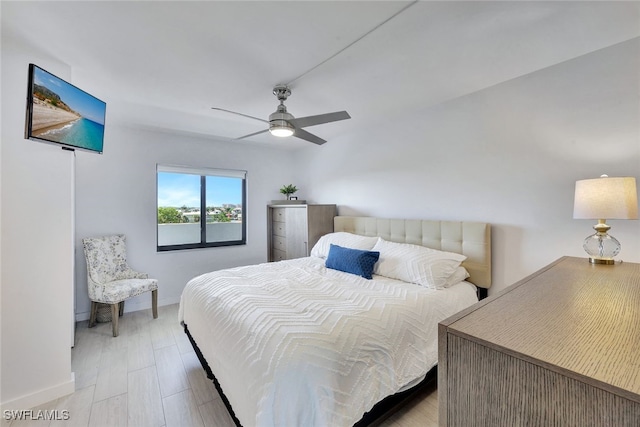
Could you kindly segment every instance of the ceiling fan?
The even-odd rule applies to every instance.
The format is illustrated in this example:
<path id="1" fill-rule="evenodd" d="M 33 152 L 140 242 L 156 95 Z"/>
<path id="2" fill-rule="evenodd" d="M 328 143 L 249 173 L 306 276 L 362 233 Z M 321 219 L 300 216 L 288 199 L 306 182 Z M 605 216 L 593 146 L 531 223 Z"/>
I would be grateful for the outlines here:
<path id="1" fill-rule="evenodd" d="M 256 117 L 216 107 L 212 107 L 212 109 L 226 112 L 261 121 L 269 125 L 268 129 L 263 130 L 236 138 L 237 140 L 268 132 L 275 136 L 282 137 L 293 136 L 319 145 L 323 144 L 327 141 L 308 132 L 302 128 L 331 122 L 343 120 L 351 118 L 349 114 L 345 111 L 336 112 L 304 117 L 296 118 L 288 112 L 284 103 L 291 94 L 290 88 L 286 85 L 281 84 L 274 87 L 273 93 L 280 102 L 275 112 L 270 115 L 268 120 L 261 119 Z"/>

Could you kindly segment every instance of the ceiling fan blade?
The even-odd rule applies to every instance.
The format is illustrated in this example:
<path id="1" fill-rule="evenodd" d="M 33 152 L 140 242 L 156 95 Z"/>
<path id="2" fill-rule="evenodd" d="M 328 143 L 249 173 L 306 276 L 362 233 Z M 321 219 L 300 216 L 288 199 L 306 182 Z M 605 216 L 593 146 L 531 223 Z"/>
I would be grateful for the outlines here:
<path id="1" fill-rule="evenodd" d="M 300 128 L 296 128 L 294 132 L 294 136 L 301 139 L 311 142 L 315 144 L 320 145 L 324 144 L 327 141 L 323 139 Z"/>
<path id="2" fill-rule="evenodd" d="M 236 138 L 234 139 L 237 140 L 243 139 L 253 136 L 267 132 L 268 132 L 268 129 L 267 129 L 256 132 Z"/>
<path id="3" fill-rule="evenodd" d="M 351 118 L 349 114 L 345 111 L 339 111 L 341 112 L 336 112 L 298 118 L 292 119 L 288 121 L 296 127 L 296 128 L 300 128 L 317 125 L 331 122 L 343 120 Z"/>
<path id="4" fill-rule="evenodd" d="M 253 119 L 258 120 L 265 123 L 270 123 L 266 120 L 262 119 L 256 117 L 233 111 L 215 107 L 211 107 L 211 109 L 225 112 L 233 114 L 242 116 L 244 117 Z"/>

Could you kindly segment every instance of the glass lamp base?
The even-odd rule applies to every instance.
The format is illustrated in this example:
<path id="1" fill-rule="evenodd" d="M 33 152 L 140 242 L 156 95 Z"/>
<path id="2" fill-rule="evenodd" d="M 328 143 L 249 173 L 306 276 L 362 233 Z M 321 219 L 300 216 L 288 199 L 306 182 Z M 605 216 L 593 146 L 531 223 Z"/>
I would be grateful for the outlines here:
<path id="1" fill-rule="evenodd" d="M 605 232 L 596 232 L 596 233 L 586 238 L 584 242 L 583 247 L 589 256 L 589 262 L 593 264 L 607 264 L 609 265 L 614 264 L 614 257 L 620 253 L 621 246 L 619 241 Z"/>

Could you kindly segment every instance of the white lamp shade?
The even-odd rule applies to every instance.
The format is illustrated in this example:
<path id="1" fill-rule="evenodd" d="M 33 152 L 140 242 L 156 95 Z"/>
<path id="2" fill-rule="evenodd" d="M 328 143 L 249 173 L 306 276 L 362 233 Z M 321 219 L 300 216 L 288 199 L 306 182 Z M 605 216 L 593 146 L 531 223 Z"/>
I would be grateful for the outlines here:
<path id="1" fill-rule="evenodd" d="M 600 177 L 602 178 L 589 179 L 576 181 L 575 189 L 574 208 L 573 218 L 577 219 L 638 219 L 638 200 L 636 184 L 636 179 L 633 177 Z"/>

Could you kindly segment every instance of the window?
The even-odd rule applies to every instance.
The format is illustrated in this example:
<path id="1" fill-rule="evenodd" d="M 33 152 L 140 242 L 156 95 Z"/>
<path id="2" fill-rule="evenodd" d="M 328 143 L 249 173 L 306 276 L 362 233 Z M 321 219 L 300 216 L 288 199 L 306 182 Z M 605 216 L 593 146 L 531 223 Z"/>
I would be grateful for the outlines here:
<path id="1" fill-rule="evenodd" d="M 246 244 L 245 208 L 246 204 L 246 171 L 215 169 L 191 168 L 176 166 L 157 165 L 157 250 L 160 251 Z"/>

